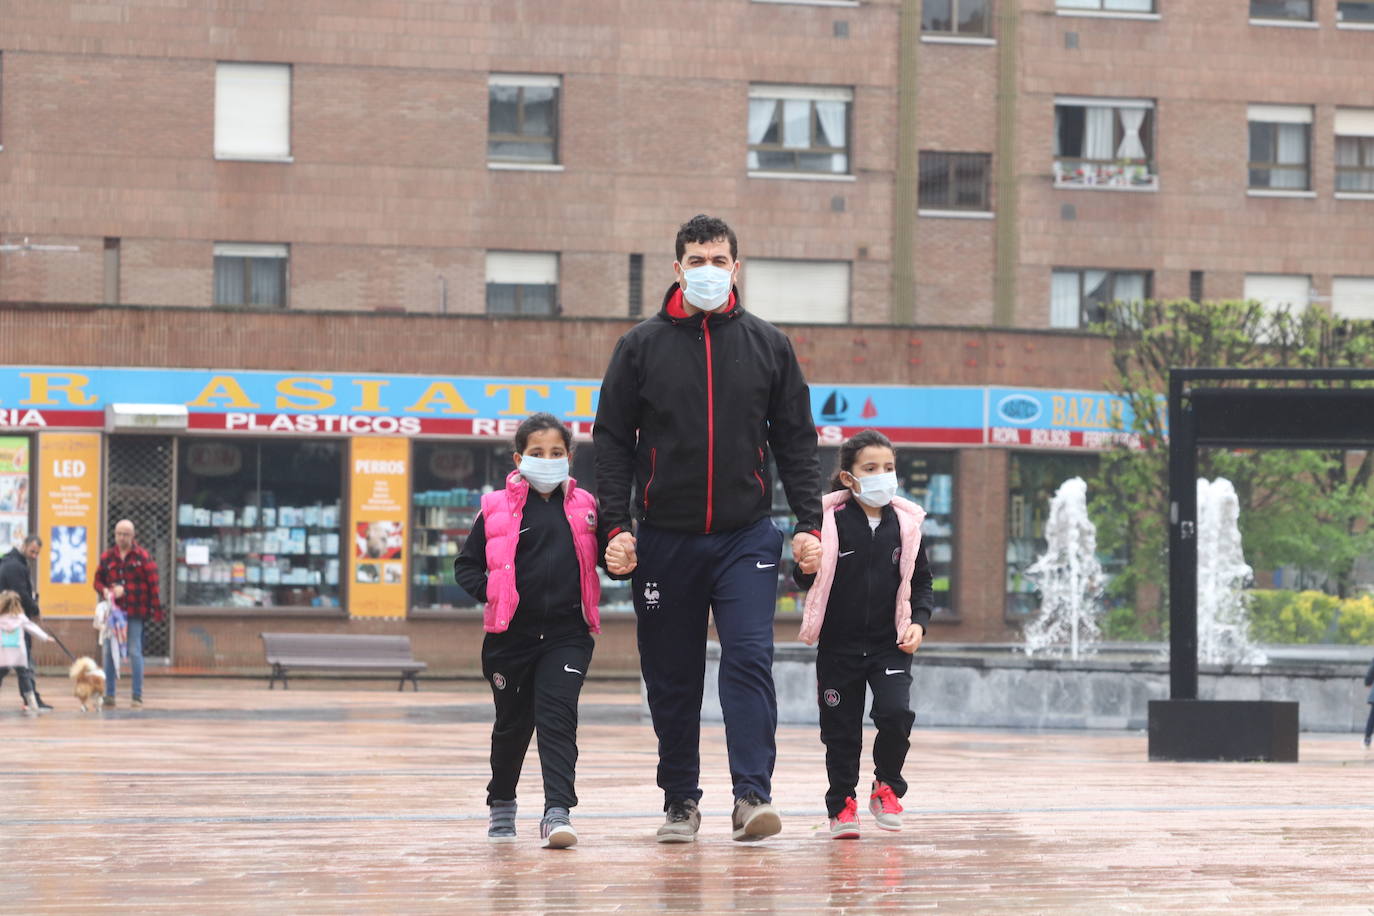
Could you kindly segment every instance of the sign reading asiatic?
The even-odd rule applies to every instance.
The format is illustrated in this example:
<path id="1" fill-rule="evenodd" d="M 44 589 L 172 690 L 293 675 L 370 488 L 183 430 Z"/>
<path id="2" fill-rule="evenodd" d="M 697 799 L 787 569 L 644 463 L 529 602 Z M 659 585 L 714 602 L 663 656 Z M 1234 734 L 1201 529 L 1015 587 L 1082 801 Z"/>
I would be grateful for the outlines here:
<path id="1" fill-rule="evenodd" d="M 121 403 L 156 403 L 185 405 L 191 431 L 267 435 L 511 437 L 520 421 L 534 411 L 549 411 L 567 423 L 577 438 L 590 438 L 600 387 L 600 380 L 466 377 L 168 369 L 8 367 L 0 369 L 0 428 L 104 428 L 106 405 Z M 832 385 L 811 383 L 812 407 L 822 445 L 835 445 L 857 430 L 873 426 L 899 444 L 961 446 L 996 445 L 1054 448 L 1104 448 L 1119 442 L 1140 445 L 1129 431 L 1132 415 L 1121 398 L 1107 393 L 975 386 L 930 386 Z"/>

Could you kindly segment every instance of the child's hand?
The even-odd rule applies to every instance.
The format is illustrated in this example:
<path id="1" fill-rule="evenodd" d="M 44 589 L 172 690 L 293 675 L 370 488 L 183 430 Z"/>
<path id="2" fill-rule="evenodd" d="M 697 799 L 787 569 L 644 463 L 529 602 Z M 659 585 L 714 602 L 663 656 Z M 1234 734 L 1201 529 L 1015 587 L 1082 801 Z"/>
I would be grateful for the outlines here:
<path id="1" fill-rule="evenodd" d="M 814 574 L 819 568 L 822 551 L 821 542 L 815 535 L 805 532 L 795 534 L 792 543 L 792 554 L 803 574 Z"/>
<path id="2" fill-rule="evenodd" d="M 907 653 L 912 655 L 917 650 L 923 641 L 924 633 L 924 628 L 920 624 L 912 623 L 907 628 L 902 637 L 898 642 L 898 648 Z"/>
<path id="3" fill-rule="evenodd" d="M 630 532 L 620 532 L 608 543 L 605 554 L 606 570 L 613 575 L 626 575 L 632 572 L 637 566 L 636 540 Z"/>

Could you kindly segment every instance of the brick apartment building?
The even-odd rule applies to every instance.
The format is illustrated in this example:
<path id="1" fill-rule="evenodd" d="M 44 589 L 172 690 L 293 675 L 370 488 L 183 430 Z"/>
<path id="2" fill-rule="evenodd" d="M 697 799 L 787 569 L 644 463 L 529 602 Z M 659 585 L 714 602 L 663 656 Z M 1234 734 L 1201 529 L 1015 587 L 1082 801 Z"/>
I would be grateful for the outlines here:
<path id="1" fill-rule="evenodd" d="M 928 405 L 930 415 L 892 421 L 914 491 L 943 505 L 944 639 L 1007 640 L 1031 605 L 1019 571 L 1033 552 L 1051 483 L 1090 468 L 1107 369 L 1103 342 L 1080 332 L 1113 297 L 1257 298 L 1279 305 L 1316 301 L 1355 318 L 1374 316 L 1374 0 L 695 0 L 671 5 L 626 0 L 254 4 L 0 0 L 0 361 L 72 374 L 103 366 L 274 372 L 275 409 L 325 412 L 322 374 L 381 373 L 386 379 L 328 378 L 370 393 L 414 375 L 560 382 L 598 379 L 609 347 L 630 322 L 653 313 L 669 280 L 675 227 L 697 211 L 723 215 L 740 233 L 745 304 L 789 329 L 815 391 L 818 420 L 832 435 Z M 436 544 L 409 540 L 397 597 L 372 619 L 357 611 L 366 583 L 344 540 L 334 566 L 299 564 L 269 588 L 261 550 L 185 528 L 175 518 L 199 485 L 263 450 L 267 426 L 231 429 L 232 408 L 274 410 L 251 393 L 170 374 L 138 394 L 191 406 L 187 429 L 165 433 L 166 497 L 139 510 L 167 519 L 160 546 L 176 612 L 167 651 L 179 664 L 252 665 L 262 614 L 292 615 L 295 625 L 423 630 L 440 668 L 465 665 L 444 655 L 446 620 L 472 621 L 417 564 Z M 94 544 L 108 537 L 133 455 L 149 450 L 110 414 L 74 421 L 58 408 L 107 407 L 124 389 L 95 379 L 90 390 L 17 369 L 0 390 L 0 424 L 42 452 L 55 430 L 99 428 L 102 477 Z M 405 529 L 417 536 L 422 473 L 485 460 L 499 481 L 488 425 L 459 419 L 406 438 L 414 496 Z M 226 572 L 184 567 L 197 543 L 225 553 Z M 337 491 L 308 497 L 343 512 L 354 478 L 340 469 Z M 240 459 L 189 447 L 210 434 L 248 450 Z M 365 400 L 351 410 L 438 410 L 423 397 L 406 407 Z M 525 398 L 481 414 L 495 418 L 542 405 Z M 33 505 L 26 524 L 44 527 L 42 506 Z"/>

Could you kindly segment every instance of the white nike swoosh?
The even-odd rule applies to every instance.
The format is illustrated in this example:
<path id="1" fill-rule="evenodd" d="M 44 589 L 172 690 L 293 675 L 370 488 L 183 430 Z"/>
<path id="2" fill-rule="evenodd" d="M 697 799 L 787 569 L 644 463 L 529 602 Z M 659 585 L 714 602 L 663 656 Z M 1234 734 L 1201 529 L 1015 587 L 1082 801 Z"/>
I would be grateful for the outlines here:
<path id="1" fill-rule="evenodd" d="M 522 534 L 527 532 L 531 529 L 529 527 L 525 527 L 527 528 L 520 529 L 519 533 Z"/>
<path id="2" fill-rule="evenodd" d="M 565 664 L 564 666 L 564 670 L 570 673 L 581 675 L 583 673 L 576 669 L 570 667 Z"/>
<path id="3" fill-rule="evenodd" d="M 885 669 L 885 674 L 890 675 L 904 673 L 904 669 Z"/>
<path id="4" fill-rule="evenodd" d="M 845 557 L 850 555 L 854 553 L 854 549 L 849 551 L 843 551 L 839 553 L 839 557 Z"/>
<path id="5" fill-rule="evenodd" d="M 777 564 L 765 564 L 756 561 L 756 567 L 759 569 L 773 568 Z"/>

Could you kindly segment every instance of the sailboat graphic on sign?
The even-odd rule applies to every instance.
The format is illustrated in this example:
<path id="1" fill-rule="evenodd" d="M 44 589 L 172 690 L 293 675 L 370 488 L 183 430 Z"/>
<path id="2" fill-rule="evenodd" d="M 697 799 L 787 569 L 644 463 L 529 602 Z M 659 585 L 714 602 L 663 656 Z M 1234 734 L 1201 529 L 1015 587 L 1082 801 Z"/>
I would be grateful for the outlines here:
<path id="1" fill-rule="evenodd" d="M 821 411 L 821 418 L 824 422 L 833 423 L 843 421 L 848 410 L 847 400 L 837 391 L 832 391 L 822 404 Z"/>
<path id="2" fill-rule="evenodd" d="M 870 419 L 877 416 L 878 412 L 871 397 L 867 397 L 861 412 L 861 417 L 865 419 Z"/>

